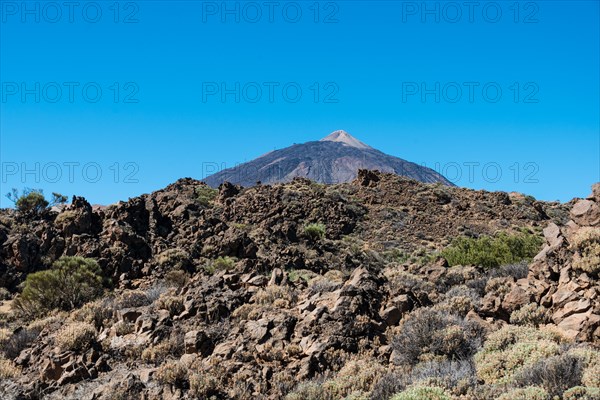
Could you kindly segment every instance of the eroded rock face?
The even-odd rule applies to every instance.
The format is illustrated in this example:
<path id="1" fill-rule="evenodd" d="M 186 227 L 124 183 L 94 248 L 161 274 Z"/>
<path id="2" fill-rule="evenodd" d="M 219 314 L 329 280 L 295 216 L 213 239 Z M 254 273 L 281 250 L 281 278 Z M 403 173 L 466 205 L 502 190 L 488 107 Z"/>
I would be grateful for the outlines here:
<path id="1" fill-rule="evenodd" d="M 532 293 L 537 301 L 550 309 L 552 321 L 565 336 L 575 340 L 600 342 L 600 286 L 598 282 L 599 266 L 595 272 L 581 270 L 575 267 L 574 261 L 581 256 L 573 246 L 577 236 L 586 229 L 597 228 L 600 222 L 600 184 L 594 184 L 592 195 L 587 199 L 577 201 L 572 208 L 570 214 L 572 219 L 561 228 L 554 224 L 550 224 L 544 231 L 546 246 L 536 257 L 530 268 L 531 272 L 528 278 L 533 289 Z"/>

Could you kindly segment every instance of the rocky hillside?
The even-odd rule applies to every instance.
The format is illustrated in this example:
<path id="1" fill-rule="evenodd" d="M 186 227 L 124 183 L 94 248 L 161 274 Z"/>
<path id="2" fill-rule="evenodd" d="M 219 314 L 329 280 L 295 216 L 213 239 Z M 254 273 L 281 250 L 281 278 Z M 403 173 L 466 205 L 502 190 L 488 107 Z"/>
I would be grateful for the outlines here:
<path id="1" fill-rule="evenodd" d="M 91 207 L 85 199 L 76 197 L 61 213 L 48 212 L 32 217 L 9 210 L 0 210 L 0 282 L 5 300 L 0 307 L 0 399 L 392 399 L 599 399 L 600 337 L 600 183 L 589 198 L 565 204 L 543 202 L 515 193 L 493 193 L 418 182 L 394 175 L 361 170 L 354 182 L 325 186 L 301 178 L 285 184 L 245 188 L 225 183 L 215 190 L 198 181 L 185 178 L 159 191 L 108 207 Z M 38 273 L 82 262 L 97 266 L 98 286 L 73 291 L 66 287 L 59 300 L 89 292 L 93 298 L 36 315 L 30 305 L 48 306 L 49 302 L 26 302 Z M 526 253 L 537 242 L 530 262 L 455 264 L 456 256 L 502 258 L 505 252 Z M 70 282 L 86 276 L 79 269 Z"/>
<path id="2" fill-rule="evenodd" d="M 252 186 L 259 182 L 270 184 L 289 182 L 293 179 L 298 177 L 310 179 L 316 182 L 326 184 L 335 184 L 349 182 L 355 179 L 359 169 L 377 170 L 392 173 L 428 183 L 440 182 L 444 184 L 454 186 L 451 182 L 433 170 L 402 159 L 385 154 L 361 142 L 344 131 L 336 131 L 319 141 L 313 141 L 270 152 L 254 160 L 242 164 L 233 168 L 226 169 L 208 177 L 204 181 L 212 187 L 217 187 L 225 181 L 246 186 Z"/>

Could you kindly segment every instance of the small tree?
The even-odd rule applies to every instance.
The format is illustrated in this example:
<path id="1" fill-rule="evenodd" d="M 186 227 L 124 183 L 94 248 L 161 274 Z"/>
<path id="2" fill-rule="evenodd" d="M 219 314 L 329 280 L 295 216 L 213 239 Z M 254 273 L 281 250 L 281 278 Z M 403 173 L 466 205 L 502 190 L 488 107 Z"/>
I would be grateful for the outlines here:
<path id="1" fill-rule="evenodd" d="M 29 214 L 38 215 L 48 208 L 58 204 L 63 204 L 67 202 L 67 197 L 58 193 L 52 193 L 52 198 L 49 202 L 45 197 L 41 189 L 35 189 L 25 188 L 21 195 L 16 188 L 13 188 L 11 192 L 6 195 L 7 198 L 14 203 L 17 210 L 22 213 Z"/>
<path id="2" fill-rule="evenodd" d="M 101 295 L 103 291 L 101 270 L 95 260 L 79 257 L 62 257 L 53 264 L 51 269 L 29 274 L 26 279 L 24 288 L 20 296 L 15 299 L 14 306 L 19 310 L 29 315 L 37 315 L 47 311 L 55 309 L 70 310 L 86 303 Z"/>

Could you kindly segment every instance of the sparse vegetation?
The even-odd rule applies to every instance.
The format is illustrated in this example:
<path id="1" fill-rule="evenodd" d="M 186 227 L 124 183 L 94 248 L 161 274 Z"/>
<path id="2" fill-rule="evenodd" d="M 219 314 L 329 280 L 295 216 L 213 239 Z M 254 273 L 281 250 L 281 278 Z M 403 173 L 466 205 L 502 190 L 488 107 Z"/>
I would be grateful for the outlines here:
<path id="1" fill-rule="evenodd" d="M 208 186 L 200 186 L 195 189 L 196 197 L 197 201 L 202 205 L 206 207 L 211 206 L 214 201 L 218 195 L 218 190 L 212 188 Z"/>
<path id="2" fill-rule="evenodd" d="M 573 262 L 573 267 L 582 271 L 594 274 L 598 274 L 600 271 L 600 228 L 584 227 L 572 236 L 571 248 L 579 252 Z"/>
<path id="3" fill-rule="evenodd" d="M 224 257 L 219 257 L 208 264 L 204 266 L 204 270 L 208 273 L 212 275 L 217 271 L 229 271 L 233 269 L 236 263 L 236 259 L 232 257 L 226 256 Z"/>
<path id="4" fill-rule="evenodd" d="M 14 203 L 17 210 L 23 214 L 32 215 L 38 215 L 48 208 L 58 204 L 63 204 L 67 201 L 67 197 L 58 193 L 52 193 L 52 197 L 50 201 L 47 201 L 41 189 L 35 189 L 25 188 L 20 195 L 17 188 L 13 188 L 11 192 L 6 195 L 7 198 Z"/>
<path id="5" fill-rule="evenodd" d="M 96 330 L 94 326 L 88 323 L 78 322 L 74 322 L 66 326 L 56 333 L 56 344 L 64 351 L 84 351 L 88 349 L 94 341 L 96 336 Z"/>
<path id="6" fill-rule="evenodd" d="M 451 266 L 460 265 L 472 265 L 481 266 L 485 268 L 496 268 L 502 265 L 516 263 L 530 259 L 538 253 L 542 244 L 542 239 L 537 235 L 526 232 L 522 232 L 515 234 L 510 234 L 501 232 L 493 237 L 487 236 L 481 236 L 477 238 L 460 237 L 455 239 L 450 246 L 442 251 L 442 255 L 448 262 Z"/>
<path id="7" fill-rule="evenodd" d="M 391 343 L 393 348 L 398 352 L 399 361 L 408 365 L 415 365 L 419 362 L 441 356 L 450 360 L 466 359 L 472 356 L 479 349 L 483 336 L 483 329 L 474 322 L 467 321 L 460 317 L 430 308 L 414 311 L 406 320 L 401 327 L 398 335 L 394 336 Z"/>
<path id="8" fill-rule="evenodd" d="M 320 223 L 312 223 L 305 226 L 303 231 L 305 235 L 306 236 L 312 240 L 317 241 L 315 240 L 320 240 L 324 238 L 326 234 L 326 227 L 324 224 Z"/>
<path id="9" fill-rule="evenodd" d="M 392 400 L 451 400 L 451 397 L 442 389 L 438 387 L 416 386 L 417 387 L 410 388 L 392 397 Z"/>
<path id="10" fill-rule="evenodd" d="M 14 306 L 17 310 L 28 315 L 38 315 L 46 311 L 56 309 L 69 310 L 78 307 L 102 294 L 103 290 L 102 286 L 103 282 L 100 268 L 95 260 L 78 257 L 62 257 L 53 264 L 52 269 L 29 274 L 26 279 L 22 293 L 15 299 Z"/>

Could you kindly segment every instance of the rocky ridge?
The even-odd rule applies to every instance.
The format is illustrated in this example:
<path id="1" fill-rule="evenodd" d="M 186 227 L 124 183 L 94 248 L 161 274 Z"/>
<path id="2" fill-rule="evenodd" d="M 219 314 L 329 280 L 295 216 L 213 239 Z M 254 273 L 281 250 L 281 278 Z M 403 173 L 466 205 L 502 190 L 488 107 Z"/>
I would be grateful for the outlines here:
<path id="1" fill-rule="evenodd" d="M 1 398 L 32 398 L 105 399 L 114 398 L 174 399 L 189 398 L 282 398 L 293 391 L 298 382 L 325 379 L 356 364 L 379 371 L 402 369 L 403 357 L 393 343 L 399 329 L 422 310 L 443 309 L 457 300 L 456 291 L 472 297 L 461 312 L 465 319 L 492 333 L 511 322 L 511 315 L 532 305 L 544 307 L 550 317 L 544 323 L 576 342 L 600 343 L 600 290 L 597 273 L 583 271 L 578 236 L 600 225 L 600 185 L 595 185 L 592 196 L 566 204 L 540 202 L 517 194 L 493 193 L 426 184 L 379 172 L 360 171 L 356 180 L 348 184 L 325 186 L 301 178 L 285 184 L 247 188 L 224 183 L 210 204 L 197 199 L 208 188 L 200 182 L 185 178 L 157 192 L 104 208 L 92 208 L 85 199 L 76 197 L 64 211 L 33 221 L 23 221 L 9 209 L 0 211 L 0 282 L 14 292 L 27 274 L 45 268 L 64 254 L 95 258 L 115 287 L 113 294 L 69 313 L 59 313 L 29 324 L 6 316 L 3 324 L 26 343 L 8 356 L 22 372 L 21 377 L 0 382 Z M 459 235 L 475 236 L 523 228 L 544 233 L 546 244 L 524 273 L 504 270 L 491 273 L 475 266 L 450 266 L 435 254 Z M 69 326 L 91 332 L 84 347 L 65 349 L 60 340 Z M 309 223 L 325 223 L 325 237 L 319 240 L 305 233 Z M 220 257 L 233 261 L 227 268 L 206 269 Z M 486 398 L 464 392 L 462 399 Z M 168 273 L 182 270 L 176 283 Z"/>

